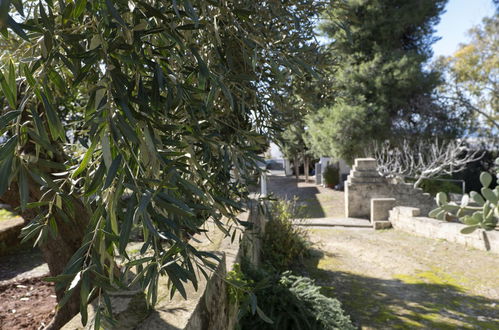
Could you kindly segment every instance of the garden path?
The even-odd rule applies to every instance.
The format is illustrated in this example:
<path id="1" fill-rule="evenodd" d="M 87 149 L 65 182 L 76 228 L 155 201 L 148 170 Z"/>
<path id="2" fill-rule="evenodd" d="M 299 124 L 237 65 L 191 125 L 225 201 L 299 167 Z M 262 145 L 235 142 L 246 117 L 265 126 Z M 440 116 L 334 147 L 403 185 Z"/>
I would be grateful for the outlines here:
<path id="1" fill-rule="evenodd" d="M 450 242 L 425 238 L 395 230 L 375 231 L 369 228 L 325 227 L 308 227 L 308 233 L 313 249 L 310 257 L 305 260 L 302 273 L 315 279 L 325 294 L 338 298 L 355 323 L 362 329 L 499 329 L 499 255 L 467 248 Z M 269 179 L 269 190 L 280 196 L 295 195 L 304 202 L 305 207 L 318 214 L 317 209 L 325 210 L 323 217 L 329 217 L 333 214 L 344 216 L 339 211 L 344 209 L 342 192 L 335 192 L 310 184 L 273 174 Z M 311 197 L 312 189 L 317 189 Z"/>

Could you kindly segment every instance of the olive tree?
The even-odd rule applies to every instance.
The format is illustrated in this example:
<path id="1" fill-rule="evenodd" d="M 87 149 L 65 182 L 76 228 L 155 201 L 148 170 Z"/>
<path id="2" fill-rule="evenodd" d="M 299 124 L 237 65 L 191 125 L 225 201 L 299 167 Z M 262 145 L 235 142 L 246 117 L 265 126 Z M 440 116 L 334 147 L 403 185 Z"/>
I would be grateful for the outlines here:
<path id="1" fill-rule="evenodd" d="M 1 1 L 0 6 L 0 30 L 3 40 L 16 46 L 2 52 L 0 73 L 0 200 L 18 208 L 27 225 L 23 231 L 25 240 L 33 239 L 40 247 L 54 277 L 59 308 L 49 328 L 59 328 L 80 309 L 86 323 L 86 305 L 90 299 L 97 298 L 103 312 L 95 321 L 106 320 L 111 316 L 108 293 L 140 283 L 151 305 L 156 301 L 158 276 L 167 275 L 173 291 L 185 295 L 184 282 L 197 283 L 196 268 L 211 264 L 212 255 L 198 251 L 188 243 L 188 237 L 201 232 L 206 221 L 213 221 L 228 235 L 229 221 L 235 221 L 248 192 L 243 181 L 257 169 L 258 152 L 283 118 L 276 105 L 286 88 L 285 81 L 290 74 L 299 76 L 308 72 L 306 51 L 312 47 L 313 21 L 321 4 L 313 0 L 275 1 L 192 0 L 174 1 L 142 0 Z M 132 230 L 137 227 L 142 231 L 143 243 L 140 258 L 131 258 L 126 251 Z M 136 273 L 131 283 L 124 280 L 126 272 L 133 268 Z M 117 266 L 116 257 L 124 260 Z"/>

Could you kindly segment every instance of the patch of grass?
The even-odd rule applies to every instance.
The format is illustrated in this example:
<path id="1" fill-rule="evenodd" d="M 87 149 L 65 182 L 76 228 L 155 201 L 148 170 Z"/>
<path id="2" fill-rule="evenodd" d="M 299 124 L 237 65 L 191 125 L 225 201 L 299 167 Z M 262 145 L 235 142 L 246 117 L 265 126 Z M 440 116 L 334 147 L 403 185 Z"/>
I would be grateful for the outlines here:
<path id="1" fill-rule="evenodd" d="M 0 221 L 8 220 L 14 218 L 16 215 L 13 213 L 5 209 L 0 209 Z"/>
<path id="2" fill-rule="evenodd" d="M 445 285 L 449 285 L 453 286 L 457 290 L 463 292 L 465 291 L 465 288 L 461 286 L 458 280 L 452 276 L 446 273 L 435 267 L 432 267 L 432 269 L 427 271 L 420 272 L 414 275 L 396 274 L 392 276 L 408 284 L 430 284 Z"/>

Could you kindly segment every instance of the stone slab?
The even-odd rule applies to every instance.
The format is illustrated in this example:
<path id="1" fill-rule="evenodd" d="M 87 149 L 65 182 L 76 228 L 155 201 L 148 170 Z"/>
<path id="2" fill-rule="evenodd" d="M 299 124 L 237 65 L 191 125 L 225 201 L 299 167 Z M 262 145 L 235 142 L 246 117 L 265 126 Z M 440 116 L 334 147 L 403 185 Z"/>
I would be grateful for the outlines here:
<path id="1" fill-rule="evenodd" d="M 354 165 L 356 169 L 361 169 L 359 170 L 366 169 L 375 169 L 377 168 L 377 164 L 376 159 L 372 158 L 358 158 L 356 159 L 355 160 L 355 165 Z"/>
<path id="2" fill-rule="evenodd" d="M 304 226 L 311 226 L 332 227 L 348 227 L 367 228 L 371 228 L 372 226 L 369 221 L 365 219 L 351 218 L 311 218 L 307 219 L 299 219 L 293 220 L 295 225 Z"/>

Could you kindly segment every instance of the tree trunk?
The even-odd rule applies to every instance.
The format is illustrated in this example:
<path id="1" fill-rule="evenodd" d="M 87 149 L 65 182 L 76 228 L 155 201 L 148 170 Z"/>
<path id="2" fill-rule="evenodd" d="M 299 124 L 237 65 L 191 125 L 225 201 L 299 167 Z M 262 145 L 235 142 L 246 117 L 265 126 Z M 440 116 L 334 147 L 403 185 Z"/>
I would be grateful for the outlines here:
<path id="1" fill-rule="evenodd" d="M 304 168 L 305 178 L 305 182 L 308 183 L 309 181 L 309 159 L 306 155 L 304 158 Z"/>
<path id="2" fill-rule="evenodd" d="M 299 172 L 298 157 L 295 156 L 294 159 L 294 168 L 296 179 L 297 180 L 299 180 Z"/>
<path id="3" fill-rule="evenodd" d="M 49 234 L 47 238 L 39 246 L 42 252 L 43 257 L 49 268 L 51 276 L 56 276 L 62 273 L 69 260 L 81 245 L 90 216 L 79 199 L 73 199 L 73 204 L 75 217 L 70 222 L 56 217 L 56 220 L 58 232 L 56 237 Z M 80 302 L 80 297 L 78 288 L 76 288 L 72 296 L 63 307 L 57 310 L 54 318 L 45 329 L 59 329 L 71 319 L 75 315 L 79 312 Z M 19 207 L 19 197 L 17 185 L 13 184 L 11 188 L 2 196 L 0 196 L 0 200 L 14 207 Z M 20 214 L 27 225 L 36 215 L 35 210 L 27 210 Z M 39 200 L 40 189 L 34 186 L 30 186 L 30 192 L 31 200 Z M 57 301 L 60 301 L 64 297 L 65 289 L 56 290 Z"/>

